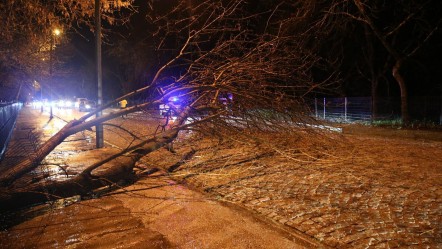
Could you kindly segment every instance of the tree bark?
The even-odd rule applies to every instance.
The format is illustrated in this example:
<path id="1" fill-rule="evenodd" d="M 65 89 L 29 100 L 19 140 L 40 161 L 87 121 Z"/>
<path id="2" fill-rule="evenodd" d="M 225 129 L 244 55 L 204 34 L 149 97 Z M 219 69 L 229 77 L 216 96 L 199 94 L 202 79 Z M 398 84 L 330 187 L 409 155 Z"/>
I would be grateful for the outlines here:
<path id="1" fill-rule="evenodd" d="M 94 175 L 86 174 L 80 174 L 73 178 L 66 181 L 47 181 L 27 187 L 23 189 L 15 189 L 12 191 L 7 188 L 0 188 L 0 211 L 12 210 L 31 205 L 73 196 L 77 195 L 84 196 L 98 188 L 111 185 L 118 182 L 130 180 L 134 178 L 133 170 L 132 170 L 135 163 L 131 157 L 121 157 L 108 163 L 105 170 L 101 170 Z"/>
<path id="2" fill-rule="evenodd" d="M 378 108 L 378 96 L 377 92 L 378 80 L 376 79 L 372 79 L 371 86 L 372 107 L 372 121 L 373 121 L 377 120 L 379 115 Z"/>
<path id="3" fill-rule="evenodd" d="M 160 134 L 139 144 L 141 146 L 134 146 L 131 151 L 124 155 L 113 152 L 108 158 L 88 167 L 80 174 L 66 181 L 48 181 L 40 183 L 21 189 L 11 189 L 7 187 L 0 188 L 0 210 L 11 210 L 30 205 L 72 196 L 77 195 L 84 196 L 96 189 L 101 187 L 108 186 L 122 182 L 133 181 L 135 177 L 133 170 L 136 162 L 142 157 L 156 150 L 173 141 L 178 135 L 180 128 L 178 127 Z"/>
<path id="4" fill-rule="evenodd" d="M 377 27 L 373 21 L 366 12 L 364 5 L 360 0 L 353 0 L 360 13 L 362 16 L 364 24 L 365 22 L 369 26 L 375 35 L 383 45 L 384 47 L 392 57 L 396 59 L 396 62 L 392 69 L 393 76 L 398 84 L 400 88 L 401 100 L 401 118 L 403 124 L 407 124 L 410 119 L 408 109 L 408 97 L 407 88 L 403 77 L 400 72 L 405 56 L 396 49 L 393 44 L 389 43 L 386 38 L 386 35 L 382 34 L 381 30 Z"/>
<path id="5" fill-rule="evenodd" d="M 22 176 L 27 173 L 35 169 L 44 158 L 54 149 L 66 138 L 71 135 L 97 125 L 106 121 L 122 115 L 136 111 L 140 107 L 153 105 L 149 102 L 138 106 L 134 106 L 114 113 L 111 113 L 105 116 L 101 116 L 90 121 L 86 121 L 86 117 L 90 117 L 90 113 L 84 116 L 80 119 L 71 121 L 67 124 L 58 132 L 40 147 L 37 149 L 36 153 L 37 157 L 31 158 L 27 158 L 22 161 L 16 165 L 14 165 L 10 168 L 0 173 L 0 187 L 4 187 L 10 185 L 14 181 Z"/>
<path id="6" fill-rule="evenodd" d="M 410 120 L 410 118 L 408 108 L 408 96 L 407 87 L 405 83 L 405 81 L 400 71 L 403 64 L 403 60 L 399 58 L 399 61 L 398 59 L 393 67 L 392 72 L 392 73 L 400 88 L 401 98 L 401 109 L 402 123 L 404 124 L 408 124 Z"/>
<path id="7" fill-rule="evenodd" d="M 67 137 L 72 134 L 68 130 L 78 124 L 79 121 L 75 120 L 65 125 L 59 132 L 53 136 L 38 149 L 36 153 L 37 156 L 34 158 L 27 158 L 16 165 L 6 170 L 0 174 L 0 187 L 8 186 L 16 179 L 31 171 L 37 167 L 40 162 L 57 146 Z"/>

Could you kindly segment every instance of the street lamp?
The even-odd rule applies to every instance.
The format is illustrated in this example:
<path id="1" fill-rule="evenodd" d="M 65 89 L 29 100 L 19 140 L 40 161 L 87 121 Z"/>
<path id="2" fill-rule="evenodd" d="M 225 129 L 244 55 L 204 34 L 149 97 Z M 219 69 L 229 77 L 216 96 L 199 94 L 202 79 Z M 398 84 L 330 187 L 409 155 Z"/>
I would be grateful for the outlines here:
<path id="1" fill-rule="evenodd" d="M 50 76 L 50 80 L 52 81 L 53 60 L 53 48 L 55 44 L 54 43 L 54 36 L 60 36 L 61 34 L 61 30 L 57 28 L 56 28 L 52 31 L 51 35 L 50 54 Z M 50 103 L 49 101 L 50 107 L 50 119 L 54 118 L 53 117 L 52 101 L 53 95 L 53 91 L 52 87 L 54 87 L 50 84 L 49 83 L 50 87 Z"/>
<path id="2" fill-rule="evenodd" d="M 56 27 L 53 31 L 53 34 L 57 36 L 59 36 L 61 34 L 61 30 L 57 28 Z"/>
<path id="3" fill-rule="evenodd" d="M 96 54 L 96 66 L 98 93 L 98 106 L 101 106 L 103 101 L 102 92 L 102 69 L 101 46 L 101 0 L 95 0 L 95 28 L 96 26 L 95 32 Z M 96 148 L 102 148 L 104 145 L 104 133 L 102 124 L 96 124 Z M 98 118 L 103 115 L 101 111 L 100 111 L 96 113 L 96 117 Z"/>

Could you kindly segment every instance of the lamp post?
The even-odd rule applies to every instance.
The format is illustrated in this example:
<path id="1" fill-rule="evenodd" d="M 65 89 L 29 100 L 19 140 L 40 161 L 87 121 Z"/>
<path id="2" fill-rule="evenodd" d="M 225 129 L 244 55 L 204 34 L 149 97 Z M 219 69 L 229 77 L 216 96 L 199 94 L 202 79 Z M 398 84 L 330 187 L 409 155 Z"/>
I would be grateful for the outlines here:
<path id="1" fill-rule="evenodd" d="M 58 36 L 61 34 L 61 30 L 57 28 L 56 28 L 52 31 L 51 35 L 50 54 L 50 63 L 50 79 L 52 82 L 53 59 L 53 54 L 54 40 L 54 36 Z M 51 84 L 50 85 L 50 103 L 49 101 L 50 107 L 50 119 L 54 118 L 53 117 L 53 110 L 52 106 L 53 90 Z"/>
<path id="2" fill-rule="evenodd" d="M 95 0 L 95 32 L 96 54 L 96 71 L 97 75 L 98 95 L 98 106 L 101 106 L 103 101 L 102 92 L 102 71 L 101 48 L 101 5 L 100 0 Z M 96 148 L 102 148 L 104 145 L 104 140 L 103 125 L 99 123 L 96 127 Z M 102 115 L 102 111 L 96 112 L 96 117 L 98 118 Z"/>

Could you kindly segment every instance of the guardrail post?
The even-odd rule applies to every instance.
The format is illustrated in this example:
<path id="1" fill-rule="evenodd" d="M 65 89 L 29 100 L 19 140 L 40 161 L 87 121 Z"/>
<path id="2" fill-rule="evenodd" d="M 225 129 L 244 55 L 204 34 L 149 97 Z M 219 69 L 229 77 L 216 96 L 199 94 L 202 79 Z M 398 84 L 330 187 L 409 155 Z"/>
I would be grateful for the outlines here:
<path id="1" fill-rule="evenodd" d="M 315 96 L 315 104 L 314 102 L 315 106 L 315 117 L 318 118 L 318 110 L 317 99 Z"/>
<path id="2" fill-rule="evenodd" d="M 326 99 L 324 96 L 323 101 L 323 119 L 325 119 L 326 115 Z"/>
<path id="3" fill-rule="evenodd" d="M 347 121 L 347 105 L 348 101 L 347 103 L 347 97 L 345 97 L 344 100 L 344 120 Z"/>

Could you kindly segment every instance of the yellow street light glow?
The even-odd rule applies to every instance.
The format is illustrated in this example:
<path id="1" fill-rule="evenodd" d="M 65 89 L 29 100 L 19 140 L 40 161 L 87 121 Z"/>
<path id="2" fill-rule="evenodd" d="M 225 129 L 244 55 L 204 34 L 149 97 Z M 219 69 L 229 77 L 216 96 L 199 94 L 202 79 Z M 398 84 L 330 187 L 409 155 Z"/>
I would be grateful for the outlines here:
<path id="1" fill-rule="evenodd" d="M 61 30 L 57 28 L 53 30 L 53 33 L 57 36 L 61 34 Z"/>

